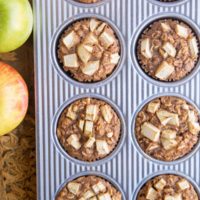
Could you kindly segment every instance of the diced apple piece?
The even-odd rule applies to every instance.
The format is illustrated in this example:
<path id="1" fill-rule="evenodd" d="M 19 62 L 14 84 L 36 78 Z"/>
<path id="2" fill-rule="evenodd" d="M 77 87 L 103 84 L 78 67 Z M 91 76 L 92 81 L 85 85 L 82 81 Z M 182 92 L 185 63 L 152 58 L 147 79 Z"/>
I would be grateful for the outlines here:
<path id="1" fill-rule="evenodd" d="M 85 123 L 84 132 L 85 136 L 91 136 L 93 131 L 93 124 L 94 126 L 93 122 L 89 121 L 86 121 Z"/>
<path id="2" fill-rule="evenodd" d="M 93 19 L 90 20 L 90 29 L 93 33 L 97 27 L 98 27 L 100 23 L 101 22 L 97 20 L 93 18 Z"/>
<path id="3" fill-rule="evenodd" d="M 105 186 L 102 182 L 98 182 L 98 183 L 92 186 L 92 188 L 95 193 L 95 194 L 99 194 L 101 191 L 101 193 L 106 191 L 106 187 Z"/>
<path id="4" fill-rule="evenodd" d="M 98 200 L 96 196 L 92 197 L 88 200 Z"/>
<path id="5" fill-rule="evenodd" d="M 88 44 L 93 45 L 94 44 L 98 44 L 98 40 L 96 36 L 95 36 L 91 31 L 86 37 L 84 40 L 84 44 Z"/>
<path id="6" fill-rule="evenodd" d="M 178 114 L 171 113 L 167 111 L 162 109 L 163 110 L 160 110 L 156 112 L 157 116 L 159 119 L 161 123 L 161 124 L 165 125 L 168 124 L 176 126 L 179 126 L 179 119 Z"/>
<path id="7" fill-rule="evenodd" d="M 67 140 L 68 144 L 69 144 L 74 148 L 77 150 L 79 150 L 81 148 L 81 144 L 80 144 L 78 136 L 75 134 L 71 134 L 73 135 L 69 136 Z"/>
<path id="8" fill-rule="evenodd" d="M 93 51 L 93 46 L 88 44 L 84 44 L 83 46 L 88 52 L 92 53 Z"/>
<path id="9" fill-rule="evenodd" d="M 156 127 L 150 123 L 146 122 L 141 126 L 141 131 L 142 135 L 143 135 L 149 139 L 154 142 L 158 142 L 160 138 L 160 130 Z"/>
<path id="10" fill-rule="evenodd" d="M 70 192 L 75 195 L 77 195 L 79 192 L 81 185 L 80 183 L 73 182 L 69 182 L 71 183 L 68 183 L 67 187 L 69 191 Z"/>
<path id="11" fill-rule="evenodd" d="M 115 53 L 111 55 L 110 62 L 112 64 L 118 64 L 120 57 L 121 56 L 117 53 Z"/>
<path id="12" fill-rule="evenodd" d="M 183 104 L 182 107 L 184 110 L 189 110 L 189 106 L 187 104 Z"/>
<path id="13" fill-rule="evenodd" d="M 65 55 L 64 58 L 64 66 L 74 68 L 78 68 L 79 66 L 78 58 L 76 54 L 68 54 L 70 55 Z"/>
<path id="14" fill-rule="evenodd" d="M 86 199 L 82 197 L 77 200 L 86 200 Z"/>
<path id="15" fill-rule="evenodd" d="M 100 65 L 100 61 L 98 60 L 96 61 L 91 61 L 86 64 L 85 65 L 82 69 L 82 72 L 86 75 L 91 76 L 97 71 L 98 71 Z"/>
<path id="16" fill-rule="evenodd" d="M 109 193 L 108 192 L 103 194 L 98 195 L 98 199 L 101 200 L 112 200 L 112 199 Z"/>
<path id="17" fill-rule="evenodd" d="M 148 189 L 146 197 L 147 200 L 156 200 L 157 198 L 158 193 L 157 192 L 154 188 L 153 189 L 152 187 Z"/>
<path id="18" fill-rule="evenodd" d="M 77 116 L 75 112 L 73 112 L 71 107 L 70 107 L 67 112 L 66 116 L 71 119 L 74 120 L 76 120 Z"/>
<path id="19" fill-rule="evenodd" d="M 161 26 L 164 32 L 169 32 L 171 29 L 171 27 L 166 23 L 161 23 Z"/>
<path id="20" fill-rule="evenodd" d="M 84 130 L 84 126 L 85 122 L 84 120 L 79 120 L 79 125 L 78 125 L 82 132 Z"/>
<path id="21" fill-rule="evenodd" d="M 174 194 L 176 195 L 171 196 L 173 195 L 165 195 L 164 200 L 182 200 L 182 195 L 180 194 Z"/>
<path id="22" fill-rule="evenodd" d="M 112 138 L 113 136 L 113 132 L 110 132 L 106 134 L 108 138 Z"/>
<path id="23" fill-rule="evenodd" d="M 162 80 L 166 80 L 174 71 L 175 70 L 174 67 L 174 65 L 173 67 L 170 63 L 169 65 L 166 61 L 163 61 L 156 71 L 155 76 L 160 79 Z"/>
<path id="24" fill-rule="evenodd" d="M 197 135 L 200 131 L 200 126 L 198 122 L 189 121 L 188 123 L 189 129 L 189 130 L 192 134 Z"/>
<path id="25" fill-rule="evenodd" d="M 109 153 L 110 152 L 109 147 L 106 141 L 104 140 L 96 140 L 96 147 L 99 154 L 100 155 L 105 155 Z"/>
<path id="26" fill-rule="evenodd" d="M 162 133 L 161 137 L 167 139 L 175 139 L 176 137 L 176 131 L 169 129 L 165 130 L 163 130 Z"/>
<path id="27" fill-rule="evenodd" d="M 164 59 L 166 59 L 168 57 L 168 53 L 162 49 L 160 47 L 159 52 Z"/>
<path id="28" fill-rule="evenodd" d="M 159 180 L 154 186 L 157 190 L 163 190 L 167 183 L 166 182 L 163 178 Z"/>
<path id="29" fill-rule="evenodd" d="M 103 23 L 97 28 L 96 33 L 97 35 L 101 34 L 104 29 L 106 25 L 106 23 Z"/>
<path id="30" fill-rule="evenodd" d="M 169 140 L 170 139 L 161 138 L 161 142 L 165 150 L 170 150 L 177 146 L 178 145 L 177 141 L 173 139 Z"/>
<path id="31" fill-rule="evenodd" d="M 188 29 L 185 27 L 181 25 L 177 24 L 176 27 L 176 32 L 179 36 L 184 38 L 187 39 L 189 35 Z"/>
<path id="32" fill-rule="evenodd" d="M 175 48 L 171 43 L 167 42 L 163 45 L 162 49 L 163 48 L 165 51 L 166 53 L 167 51 L 167 54 L 173 57 L 177 56 L 176 55 L 176 49 Z"/>
<path id="33" fill-rule="evenodd" d="M 101 112 L 105 121 L 108 123 L 111 123 L 112 117 L 113 119 L 113 113 L 112 115 L 111 108 L 107 105 L 103 105 L 105 106 L 101 106 L 100 110 L 101 108 Z"/>
<path id="34" fill-rule="evenodd" d="M 96 105 L 87 105 L 86 110 L 86 120 L 95 121 L 97 117 L 98 111 L 98 106 Z"/>
<path id="35" fill-rule="evenodd" d="M 150 44 L 150 40 L 151 39 L 147 38 L 141 41 L 141 54 L 148 59 L 151 59 L 153 55 L 152 54 Z"/>
<path id="36" fill-rule="evenodd" d="M 99 39 L 101 43 L 106 49 L 110 47 L 114 42 L 114 39 L 112 35 L 105 31 L 100 35 Z"/>
<path id="37" fill-rule="evenodd" d="M 83 194 L 83 198 L 87 199 L 86 200 L 96 195 L 94 193 L 92 190 L 89 190 Z"/>
<path id="38" fill-rule="evenodd" d="M 195 114 L 195 112 L 194 111 L 188 110 L 188 121 L 192 122 L 196 122 L 197 120 Z"/>
<path id="39" fill-rule="evenodd" d="M 148 104 L 147 111 L 154 114 L 159 108 L 160 107 L 160 103 L 158 102 L 151 102 Z"/>
<path id="40" fill-rule="evenodd" d="M 68 35 L 63 38 L 63 42 L 65 46 L 69 49 L 70 49 L 77 44 L 78 44 L 79 40 L 79 38 L 75 32 L 73 31 L 71 31 Z"/>
<path id="41" fill-rule="evenodd" d="M 80 44 L 77 49 L 77 52 L 79 57 L 83 63 L 87 63 L 90 59 L 91 57 L 91 53 L 87 51 L 83 44 Z"/>
<path id="42" fill-rule="evenodd" d="M 183 190 L 190 188 L 190 185 L 188 181 L 184 179 L 183 179 L 181 180 L 177 183 L 177 184 L 180 189 Z"/>
<path id="43" fill-rule="evenodd" d="M 93 146 L 95 142 L 96 141 L 94 137 L 90 137 L 87 142 L 86 142 L 84 146 L 86 147 L 84 148 L 89 148 L 93 147 Z"/>
<path id="44" fill-rule="evenodd" d="M 188 40 L 188 41 L 190 49 L 190 50 L 192 57 L 196 58 L 198 56 L 199 50 L 197 41 L 196 37 L 193 37 Z"/>

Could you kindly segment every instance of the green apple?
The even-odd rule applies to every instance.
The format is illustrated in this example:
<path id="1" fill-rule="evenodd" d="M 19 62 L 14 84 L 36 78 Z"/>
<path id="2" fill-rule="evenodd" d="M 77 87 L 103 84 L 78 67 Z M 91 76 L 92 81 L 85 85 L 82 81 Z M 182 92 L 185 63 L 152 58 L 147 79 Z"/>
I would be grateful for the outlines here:
<path id="1" fill-rule="evenodd" d="M 4 63 L 0 62 L 0 136 L 5 134 L 11 131 L 17 127 L 22 121 L 24 118 L 27 111 L 28 105 L 28 91 L 27 86 L 25 82 L 19 73 L 12 67 Z"/>
<path id="2" fill-rule="evenodd" d="M 0 0 L 0 53 L 3 53 L 15 50 L 19 47 L 24 44 L 29 37 L 32 31 L 33 25 L 33 15 L 31 6 L 28 0 Z"/>

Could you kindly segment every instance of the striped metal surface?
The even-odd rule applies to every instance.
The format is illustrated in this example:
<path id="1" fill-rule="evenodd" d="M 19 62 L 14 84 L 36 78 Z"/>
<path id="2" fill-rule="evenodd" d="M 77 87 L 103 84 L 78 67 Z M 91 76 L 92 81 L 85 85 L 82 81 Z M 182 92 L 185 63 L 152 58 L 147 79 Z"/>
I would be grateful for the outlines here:
<path id="1" fill-rule="evenodd" d="M 91 92 L 104 95 L 116 103 L 121 109 L 126 117 L 126 123 L 128 128 L 130 126 L 131 116 L 139 104 L 148 97 L 154 94 L 168 92 L 175 92 L 180 93 L 190 98 L 200 107 L 200 72 L 189 82 L 178 87 L 163 88 L 155 86 L 142 79 L 131 66 L 131 61 L 128 55 L 122 71 L 112 82 L 100 88 L 92 89 L 82 89 L 73 86 L 62 79 L 56 72 L 51 64 L 50 57 L 49 48 L 52 36 L 58 26 L 69 17 L 81 13 L 99 13 L 111 19 L 119 27 L 125 38 L 128 52 L 131 37 L 134 31 L 137 31 L 137 26 L 145 19 L 154 14 L 161 12 L 172 12 L 181 13 L 196 21 L 200 25 L 200 0 L 189 0 L 188 3 L 175 7 L 159 7 L 148 2 L 148 0 L 112 0 L 104 5 L 91 9 L 75 7 L 63 0 L 34 0 L 35 24 L 34 42 L 35 44 L 35 64 L 36 76 L 35 80 L 36 88 L 36 105 L 37 127 L 37 154 L 38 186 L 38 200 L 51 200 L 56 190 L 65 179 L 81 171 L 98 171 L 103 172 L 117 180 L 127 194 L 127 199 L 130 199 L 139 182 L 152 173 L 161 170 L 177 170 L 186 174 L 193 178 L 200 186 L 200 151 L 188 160 L 177 165 L 166 166 L 155 164 L 146 160 L 139 154 L 133 146 L 128 131 L 125 145 L 120 153 L 111 161 L 103 165 L 95 167 L 88 167 L 76 165 L 64 159 L 56 150 L 51 138 L 51 124 L 53 116 L 57 110 L 68 98 L 72 97 L 76 94 Z"/>

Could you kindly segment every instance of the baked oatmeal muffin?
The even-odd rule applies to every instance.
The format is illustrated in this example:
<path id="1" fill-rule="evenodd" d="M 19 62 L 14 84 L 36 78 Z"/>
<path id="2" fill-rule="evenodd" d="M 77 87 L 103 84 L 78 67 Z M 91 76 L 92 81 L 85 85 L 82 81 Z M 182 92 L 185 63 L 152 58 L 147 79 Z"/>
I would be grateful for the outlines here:
<path id="1" fill-rule="evenodd" d="M 168 82 L 172 82 L 180 80 L 187 76 L 195 67 L 197 63 L 199 56 L 199 42 L 193 30 L 188 25 L 183 22 L 177 20 L 171 19 L 163 19 L 154 22 L 145 29 L 142 34 L 138 42 L 137 47 L 137 55 L 139 63 L 142 69 L 151 77 L 158 80 Z"/>
<path id="2" fill-rule="evenodd" d="M 71 156 L 75 158 L 83 161 L 92 162 L 103 158 L 109 155 L 116 147 L 120 138 L 121 132 L 121 121 L 116 113 L 112 107 L 107 103 L 101 100 L 93 98 L 84 98 L 74 102 L 65 109 L 62 114 L 58 122 L 57 129 L 57 136 L 61 145 L 67 153 Z"/>
<path id="3" fill-rule="evenodd" d="M 94 18 L 89 18 L 74 22 L 67 28 L 62 35 L 58 47 L 58 56 L 61 65 L 65 72 L 70 76 L 76 80 L 80 82 L 97 82 L 106 79 L 114 71 L 118 64 L 120 59 L 120 47 L 118 39 L 114 31 L 108 23 L 99 20 Z"/>
<path id="4" fill-rule="evenodd" d="M 143 107 L 136 117 L 135 126 L 135 133 L 137 141 L 143 151 L 150 156 L 156 159 L 164 161 L 174 161 L 181 158 L 191 152 L 199 140 L 200 126 L 200 121 L 199 114 L 195 107 L 190 104 L 183 99 L 178 97 L 170 96 L 164 96 L 153 100 Z"/>
<path id="5" fill-rule="evenodd" d="M 100 2 L 102 0 L 74 0 L 81 3 L 85 3 L 88 4 Z"/>
<path id="6" fill-rule="evenodd" d="M 83 176 L 81 177 L 76 179 L 68 183 L 67 184 L 59 193 L 56 198 L 56 200 L 98 200 L 122 200 L 122 194 L 110 183 L 106 180 L 97 176 Z"/>
<path id="7" fill-rule="evenodd" d="M 160 175 L 147 182 L 140 191 L 137 197 L 137 200 L 198 200 L 198 195 L 193 186 L 189 181 L 182 177 L 175 175 Z"/>

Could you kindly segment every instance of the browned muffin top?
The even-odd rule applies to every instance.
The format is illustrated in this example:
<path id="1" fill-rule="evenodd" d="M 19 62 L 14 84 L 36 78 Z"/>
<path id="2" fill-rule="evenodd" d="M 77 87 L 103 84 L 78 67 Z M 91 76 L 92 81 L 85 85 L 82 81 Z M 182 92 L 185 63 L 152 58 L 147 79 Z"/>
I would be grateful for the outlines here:
<path id="1" fill-rule="evenodd" d="M 158 80 L 171 82 L 180 80 L 187 76 L 194 68 L 196 64 L 199 57 L 199 44 L 197 40 L 196 36 L 193 31 L 189 26 L 182 22 L 175 20 L 169 19 L 164 20 L 159 20 L 150 25 L 142 34 L 139 40 L 137 48 L 137 54 L 139 62 L 143 70 L 151 77 Z"/>
<path id="2" fill-rule="evenodd" d="M 56 200 L 122 200 L 122 194 L 110 183 L 106 180 L 97 176 L 83 176 L 81 177 L 76 179 L 68 183 L 59 193 L 56 198 Z"/>
<path id="3" fill-rule="evenodd" d="M 140 191 L 137 197 L 137 200 L 198 200 L 198 195 L 194 188 L 192 184 L 184 178 L 179 176 L 173 175 L 160 175 L 147 182 Z"/>
<path id="4" fill-rule="evenodd" d="M 199 114 L 195 107 L 190 104 L 183 99 L 176 97 L 166 96 L 155 99 L 143 107 L 136 117 L 135 132 L 137 141 L 144 152 L 154 158 L 164 161 L 173 161 L 178 159 L 188 154 L 198 142 L 199 138 L 200 127 Z"/>
<path id="5" fill-rule="evenodd" d="M 118 39 L 115 34 L 112 28 L 107 23 L 94 18 L 90 18 L 75 22 L 68 27 L 67 28 L 62 35 L 58 47 L 58 57 L 63 68 L 71 77 L 80 82 L 95 82 L 103 80 L 107 78 L 115 69 L 119 62 L 120 58 L 120 48 Z"/>
<path id="6" fill-rule="evenodd" d="M 69 155 L 80 160 L 91 162 L 101 159 L 109 155 L 115 148 L 120 138 L 121 130 L 121 122 L 118 116 L 111 106 L 107 103 L 101 100 L 96 99 L 92 98 L 84 98 L 74 102 L 64 110 L 58 122 L 57 131 L 57 136 L 62 146 L 66 151 Z"/>

